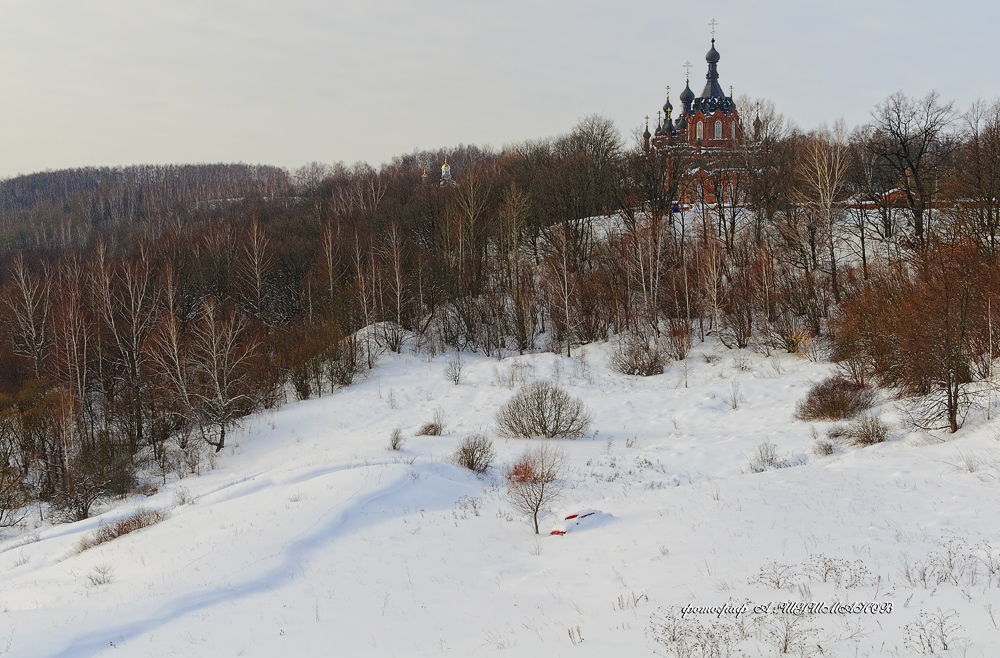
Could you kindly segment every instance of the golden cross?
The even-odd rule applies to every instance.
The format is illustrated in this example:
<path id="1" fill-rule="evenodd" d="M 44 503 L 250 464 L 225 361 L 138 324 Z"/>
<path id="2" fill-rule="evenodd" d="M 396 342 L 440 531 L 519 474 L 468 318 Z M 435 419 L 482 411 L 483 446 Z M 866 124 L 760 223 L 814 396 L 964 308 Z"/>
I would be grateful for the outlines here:
<path id="1" fill-rule="evenodd" d="M 715 38 L 716 28 L 718 23 L 714 18 L 710 21 L 709 25 L 711 26 L 712 36 L 713 40 Z"/>

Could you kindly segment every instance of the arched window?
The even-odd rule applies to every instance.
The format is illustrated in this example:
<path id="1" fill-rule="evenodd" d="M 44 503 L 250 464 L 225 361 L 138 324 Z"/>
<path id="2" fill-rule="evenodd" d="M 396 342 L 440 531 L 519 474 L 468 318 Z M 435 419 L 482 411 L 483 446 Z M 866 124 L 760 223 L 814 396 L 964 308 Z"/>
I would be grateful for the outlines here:
<path id="1" fill-rule="evenodd" d="M 732 138 L 735 142 L 736 138 L 736 125 L 734 121 L 731 125 L 731 128 Z"/>
<path id="2" fill-rule="evenodd" d="M 699 121 L 696 127 L 696 140 L 702 140 L 704 136 L 704 126 L 703 122 Z"/>
<path id="3" fill-rule="evenodd" d="M 723 129 L 723 125 L 721 121 L 716 121 L 715 126 L 715 139 L 718 140 L 722 139 Z"/>

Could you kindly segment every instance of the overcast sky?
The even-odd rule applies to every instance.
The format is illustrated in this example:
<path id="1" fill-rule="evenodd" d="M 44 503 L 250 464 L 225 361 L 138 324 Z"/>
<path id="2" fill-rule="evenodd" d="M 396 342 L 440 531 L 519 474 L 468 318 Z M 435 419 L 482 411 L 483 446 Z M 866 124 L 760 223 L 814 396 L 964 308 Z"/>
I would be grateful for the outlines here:
<path id="1" fill-rule="evenodd" d="M 844 117 L 849 127 L 866 122 L 874 105 L 898 89 L 918 97 L 934 89 L 964 111 L 973 100 L 1000 97 L 1000 50 L 994 40 L 1000 24 L 1000 4 L 996 0 L 787 2 L 777 0 L 696 2 L 495 0 L 378 2 L 325 0 L 0 0 L 0 177 L 65 167 L 146 163 L 235 162 L 264 163 L 294 168 L 308 162 L 365 161 L 376 165 L 404 152 L 470 143 L 496 146 L 567 132 L 579 118 L 598 113 L 613 119 L 626 136 L 662 105 L 668 83 L 675 101 L 684 83 L 683 62 L 692 61 L 692 89 L 701 93 L 712 18 L 716 18 L 722 88 L 774 101 L 778 110 L 806 130 Z"/>

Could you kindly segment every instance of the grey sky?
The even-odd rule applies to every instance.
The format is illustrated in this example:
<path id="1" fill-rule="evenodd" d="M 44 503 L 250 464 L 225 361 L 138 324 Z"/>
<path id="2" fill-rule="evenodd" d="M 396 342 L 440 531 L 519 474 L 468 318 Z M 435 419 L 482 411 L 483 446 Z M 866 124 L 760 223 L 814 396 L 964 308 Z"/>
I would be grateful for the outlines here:
<path id="1" fill-rule="evenodd" d="M 882 1 L 786 2 L 775 0 L 701 2 L 494 1 L 322 2 L 314 0 L 0 0 L 0 176 L 87 165 L 237 161 L 295 167 L 311 161 L 365 160 L 375 165 L 407 151 L 468 143 L 499 145 L 566 132 L 580 118 L 597 112 L 613 119 L 626 135 L 663 104 L 666 84 L 674 100 L 684 85 L 683 61 L 692 61 L 692 87 L 697 94 L 703 87 L 710 18 L 717 18 L 720 80 L 724 88 L 775 101 L 778 110 L 806 129 L 843 117 L 850 127 L 868 120 L 872 106 L 899 88 L 914 96 L 935 89 L 963 111 L 974 99 L 999 96 L 1000 52 L 993 40 L 1000 23 L 1000 4 L 992 0 L 947 3 Z"/>

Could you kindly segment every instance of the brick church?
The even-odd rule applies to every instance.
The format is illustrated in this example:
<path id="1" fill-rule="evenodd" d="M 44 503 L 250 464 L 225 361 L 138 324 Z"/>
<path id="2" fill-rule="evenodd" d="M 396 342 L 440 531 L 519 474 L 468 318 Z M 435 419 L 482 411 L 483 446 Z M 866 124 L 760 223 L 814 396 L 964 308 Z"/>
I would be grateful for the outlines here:
<path id="1" fill-rule="evenodd" d="M 698 150 L 734 147 L 744 136 L 744 130 L 731 91 L 729 97 L 725 94 L 719 82 L 718 63 L 721 57 L 715 46 L 715 39 L 713 35 L 711 48 L 705 57 L 708 67 L 705 86 L 700 96 L 696 98 L 687 79 L 684 91 L 680 95 L 681 111 L 677 119 L 673 118 L 673 107 L 668 96 L 656 128 L 654 133 L 650 133 L 648 123 L 643 135 L 645 148 L 652 146 L 661 148 L 670 144 L 687 143 Z"/>

